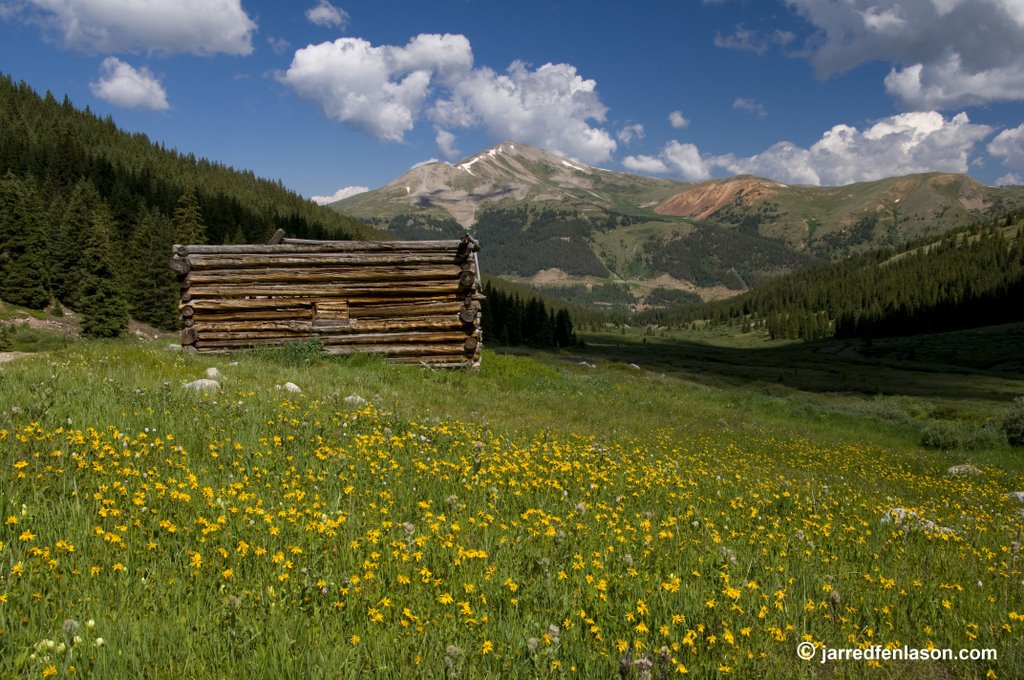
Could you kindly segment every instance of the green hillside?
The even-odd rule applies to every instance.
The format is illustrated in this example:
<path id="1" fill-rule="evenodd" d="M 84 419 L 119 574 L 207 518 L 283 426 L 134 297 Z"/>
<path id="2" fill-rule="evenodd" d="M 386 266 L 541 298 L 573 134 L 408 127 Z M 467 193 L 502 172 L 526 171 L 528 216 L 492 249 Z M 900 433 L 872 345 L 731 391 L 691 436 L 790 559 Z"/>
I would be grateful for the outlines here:
<path id="1" fill-rule="evenodd" d="M 129 315 L 163 328 L 175 326 L 177 290 L 167 263 L 174 242 L 265 242 L 279 227 L 296 237 L 354 239 L 370 233 L 364 224 L 320 207 L 275 182 L 151 142 L 145 135 L 122 132 L 112 120 L 74 107 L 67 97 L 60 103 L 49 93 L 42 97 L 26 85 L 0 75 L 0 298 L 36 309 L 55 302 L 83 313 L 83 333 L 102 336 L 123 332 Z"/>
<path id="2" fill-rule="evenodd" d="M 1024 206 L 1024 187 L 983 187 L 968 176 L 946 173 L 927 173 L 834 187 L 793 186 L 745 176 L 707 182 L 689 187 L 658 206 L 659 213 L 683 216 L 780 240 L 792 248 L 832 260 L 875 248 L 898 247 L 910 242 L 938 236 L 950 230 L 984 221 L 986 217 L 999 216 Z"/>
<path id="3" fill-rule="evenodd" d="M 750 292 L 727 301 L 652 311 L 640 316 L 637 321 L 661 325 L 730 325 L 740 327 L 746 332 L 764 330 L 773 338 L 816 339 L 826 337 L 870 339 L 984 326 L 1024 320 L 1024 309 L 1019 302 L 1024 294 L 1024 222 L 1019 211 L 995 223 L 952 231 L 939 237 L 919 241 L 897 249 L 875 250 L 837 262 L 813 267 L 771 281 Z"/>

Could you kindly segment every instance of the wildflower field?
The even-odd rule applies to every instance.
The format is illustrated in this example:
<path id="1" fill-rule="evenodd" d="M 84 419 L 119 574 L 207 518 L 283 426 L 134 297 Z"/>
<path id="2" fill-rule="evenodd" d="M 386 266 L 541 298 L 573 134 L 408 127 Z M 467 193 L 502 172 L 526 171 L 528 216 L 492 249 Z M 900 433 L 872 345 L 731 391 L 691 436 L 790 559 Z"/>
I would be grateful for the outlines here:
<path id="1" fill-rule="evenodd" d="M 237 357 L 187 357 L 125 342 L 82 345 L 0 367 L 0 677 L 580 677 L 585 678 L 710 677 L 1019 677 L 1024 667 L 1024 573 L 1019 552 L 1023 505 L 1007 493 L 1024 489 L 1024 477 L 1011 449 L 989 452 L 972 475 L 948 475 L 954 456 L 922 450 L 902 427 L 845 416 L 812 417 L 786 400 L 605 366 L 595 369 L 531 358 L 486 355 L 480 373 L 439 373 L 362 358 L 343 361 L 269 353 Z M 808 641 L 829 647 L 992 648 L 997 661 L 803 661 L 796 645 Z M 225 373 L 219 393 L 191 393 L 180 387 L 213 365 Z M 292 378 L 301 394 L 274 388 Z"/>

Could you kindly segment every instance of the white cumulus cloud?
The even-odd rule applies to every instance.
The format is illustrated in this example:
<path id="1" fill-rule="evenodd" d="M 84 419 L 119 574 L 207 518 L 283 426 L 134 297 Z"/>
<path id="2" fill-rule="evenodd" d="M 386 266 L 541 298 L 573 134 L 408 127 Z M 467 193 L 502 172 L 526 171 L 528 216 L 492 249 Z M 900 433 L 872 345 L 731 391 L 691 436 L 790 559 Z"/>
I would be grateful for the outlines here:
<path id="1" fill-rule="evenodd" d="M 152 110 L 167 110 L 169 106 L 165 89 L 156 77 L 145 66 L 137 69 L 115 57 L 108 57 L 101 63 L 101 76 L 99 80 L 90 83 L 90 89 L 95 96 L 119 107 Z"/>
<path id="2" fill-rule="evenodd" d="M 332 119 L 354 126 L 383 141 L 402 141 L 405 134 L 412 129 L 430 92 L 432 73 L 456 70 L 460 64 L 473 63 L 468 41 L 463 36 L 449 35 L 440 36 L 422 35 L 412 39 L 406 47 L 376 46 L 360 38 L 345 38 L 306 47 L 297 51 L 287 72 L 278 75 L 279 80 L 293 88 L 299 95 L 319 103 L 325 114 Z"/>
<path id="3" fill-rule="evenodd" d="M 1024 169 L 1024 123 L 1015 128 L 1004 130 L 994 137 L 987 146 L 989 154 L 1001 160 L 1006 167 L 1017 169 Z"/>
<path id="4" fill-rule="evenodd" d="M 645 136 L 645 130 L 643 125 L 638 123 L 625 126 L 617 135 L 618 139 L 624 144 L 628 145 L 635 139 L 643 139 Z"/>
<path id="5" fill-rule="evenodd" d="M 364 186 L 349 186 L 338 189 L 333 195 L 327 196 L 314 195 L 309 199 L 320 205 L 324 205 L 339 201 L 352 196 L 369 191 L 369 188 Z"/>
<path id="6" fill-rule="evenodd" d="M 344 10 L 333 5 L 327 0 L 319 0 L 318 4 L 306 11 L 305 16 L 309 22 L 322 26 L 343 28 L 348 24 L 349 16 Z"/>
<path id="7" fill-rule="evenodd" d="M 884 61 L 894 64 L 885 81 L 886 90 L 907 110 L 943 109 L 992 102 L 1024 99 L 1024 4 L 1019 0 L 786 0 L 787 4 L 818 28 L 818 34 L 811 42 L 811 60 L 820 76 L 829 76 L 871 61 Z"/>
<path id="8" fill-rule="evenodd" d="M 703 180 L 711 177 L 712 164 L 701 156 L 698 148 L 692 144 L 679 142 L 672 139 L 663 149 L 662 156 L 671 170 L 683 178 L 689 180 Z"/>
<path id="9" fill-rule="evenodd" d="M 383 141 L 400 142 L 423 116 L 435 125 L 439 150 L 447 157 L 454 149 L 454 129 L 484 128 L 494 137 L 530 143 L 590 163 L 606 161 L 618 145 L 608 132 L 590 123 L 604 123 L 606 110 L 596 92 L 596 82 L 582 78 L 571 64 L 549 64 L 533 69 L 516 60 L 503 74 L 486 67 L 474 67 L 470 42 L 462 35 L 420 34 L 404 46 L 374 45 L 360 38 L 346 38 L 298 49 L 288 70 L 277 77 L 300 95 L 318 103 L 328 117 L 359 129 Z"/>
<path id="10" fill-rule="evenodd" d="M 685 118 L 681 111 L 677 110 L 671 112 L 668 117 L 671 126 L 676 129 L 683 129 L 689 126 L 689 120 Z"/>
<path id="11" fill-rule="evenodd" d="M 447 159 L 451 160 L 458 157 L 462 154 L 455 145 L 456 138 L 454 134 L 449 131 L 440 128 L 436 133 L 435 140 L 437 147 Z"/>
<path id="12" fill-rule="evenodd" d="M 626 156 L 622 162 L 624 167 L 630 171 L 645 174 L 666 174 L 672 171 L 660 158 L 648 155 Z"/>
<path id="13" fill-rule="evenodd" d="M 934 171 L 967 172 L 969 155 L 979 143 L 993 131 L 989 126 L 970 123 L 968 116 L 962 112 L 947 120 L 938 111 L 905 113 L 883 119 L 863 131 L 848 125 L 836 125 L 806 150 L 784 141 L 774 145 L 760 154 L 747 158 L 722 158 L 715 162 L 732 172 L 756 174 L 787 182 L 834 185 L 878 179 L 883 177 Z"/>
<path id="14" fill-rule="evenodd" d="M 964 112 L 947 119 L 933 111 L 904 113 L 881 120 L 862 130 L 842 123 L 826 131 L 818 141 L 806 148 L 784 141 L 776 143 L 760 153 L 746 157 L 704 154 L 694 145 L 671 140 L 656 158 L 642 157 L 624 161 L 626 167 L 645 165 L 656 169 L 654 161 L 660 160 L 667 169 L 687 180 L 707 179 L 716 168 L 735 174 L 752 174 L 790 183 L 821 185 L 839 185 L 891 176 L 934 171 L 967 172 L 970 155 L 981 141 L 990 135 L 992 127 L 971 123 Z"/>
<path id="15" fill-rule="evenodd" d="M 441 101 L 432 113 L 435 122 L 452 124 L 454 111 L 466 123 L 483 126 L 492 136 L 536 145 L 557 153 L 591 164 L 607 161 L 618 145 L 606 130 L 592 126 L 589 121 L 604 123 L 606 110 L 597 94 L 595 81 L 582 78 L 572 65 L 547 63 L 532 71 L 524 62 L 514 61 L 504 73 L 498 73 L 489 68 L 477 68 L 451 84 L 451 98 Z"/>
<path id="16" fill-rule="evenodd" d="M 132 0 L 28 0 L 19 16 L 29 22 L 38 24 L 67 48 L 90 52 L 124 52 L 187 53 L 201 55 L 221 53 L 247 55 L 253 52 L 252 37 L 257 25 L 244 11 L 239 0 L 177 0 L 173 2 Z"/>
<path id="17" fill-rule="evenodd" d="M 671 140 L 663 148 L 659 156 L 642 155 L 638 156 L 628 156 L 622 160 L 625 169 L 646 174 L 675 174 L 688 181 L 697 181 L 710 178 L 713 166 L 713 160 L 702 156 L 697 146 L 689 143 L 681 143 L 675 140 Z"/>

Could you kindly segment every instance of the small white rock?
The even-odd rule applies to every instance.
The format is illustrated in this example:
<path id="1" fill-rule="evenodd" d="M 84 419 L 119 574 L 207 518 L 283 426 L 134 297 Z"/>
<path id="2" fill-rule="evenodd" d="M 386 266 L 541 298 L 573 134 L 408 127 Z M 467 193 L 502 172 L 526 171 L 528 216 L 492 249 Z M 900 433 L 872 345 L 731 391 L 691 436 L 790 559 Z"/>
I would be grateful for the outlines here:
<path id="1" fill-rule="evenodd" d="M 211 379 L 199 379 L 183 385 L 183 389 L 189 389 L 198 392 L 218 392 L 220 389 L 220 383 Z"/>
<path id="2" fill-rule="evenodd" d="M 358 395 L 353 394 L 349 396 L 344 399 L 344 403 L 349 406 L 357 408 L 365 405 L 367 402 L 365 399 Z"/>
<path id="3" fill-rule="evenodd" d="M 219 370 L 215 367 L 211 367 L 206 369 L 205 373 L 206 377 L 210 379 L 215 379 L 223 377 Z"/>
<path id="4" fill-rule="evenodd" d="M 287 382 L 281 387 L 286 391 L 292 393 L 300 393 L 301 389 L 295 384 L 291 382 Z"/>
<path id="5" fill-rule="evenodd" d="M 1010 492 L 1006 494 L 1007 497 L 1018 502 L 1024 503 L 1024 491 L 1017 491 L 1015 492 Z"/>
<path id="6" fill-rule="evenodd" d="M 947 471 L 949 475 L 976 475 L 981 474 L 981 470 L 970 464 L 961 464 L 950 467 Z"/>
<path id="7" fill-rule="evenodd" d="M 167 345 L 167 351 L 174 352 L 181 352 L 183 347 L 179 344 L 172 343 Z"/>

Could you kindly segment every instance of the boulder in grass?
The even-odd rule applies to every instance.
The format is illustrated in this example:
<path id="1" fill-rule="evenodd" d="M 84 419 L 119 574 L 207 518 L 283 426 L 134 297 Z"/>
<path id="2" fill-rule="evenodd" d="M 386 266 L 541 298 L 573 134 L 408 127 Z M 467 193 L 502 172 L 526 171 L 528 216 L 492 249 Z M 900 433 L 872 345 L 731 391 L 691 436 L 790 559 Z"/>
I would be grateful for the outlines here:
<path id="1" fill-rule="evenodd" d="M 167 345 L 167 351 L 172 352 L 182 352 L 182 347 L 180 344 L 172 343 Z"/>
<path id="2" fill-rule="evenodd" d="M 952 536 L 956 535 L 955 529 L 939 525 L 934 521 L 925 519 L 921 517 L 916 512 L 902 508 L 891 508 L 885 514 L 879 521 L 884 524 L 893 524 L 902 527 L 905 533 L 913 529 L 918 529 L 927 532 Z"/>
<path id="3" fill-rule="evenodd" d="M 1020 503 L 1024 503 L 1024 491 L 1016 491 L 1014 492 L 1010 492 L 1006 494 L 1007 497 Z"/>
<path id="4" fill-rule="evenodd" d="M 206 369 L 205 374 L 208 379 L 217 379 L 223 377 L 219 370 L 215 367 L 211 367 Z"/>
<path id="5" fill-rule="evenodd" d="M 184 389 L 200 392 L 209 392 L 214 393 L 220 391 L 220 383 L 215 380 L 209 379 L 199 379 L 183 385 Z"/>
<path id="6" fill-rule="evenodd" d="M 978 475 L 982 473 L 978 468 L 970 464 L 961 464 L 950 467 L 947 471 L 949 475 L 957 476 L 964 475 Z"/>
<path id="7" fill-rule="evenodd" d="M 282 387 L 282 389 L 290 393 L 301 393 L 301 389 L 295 384 L 291 382 L 286 382 Z"/>

